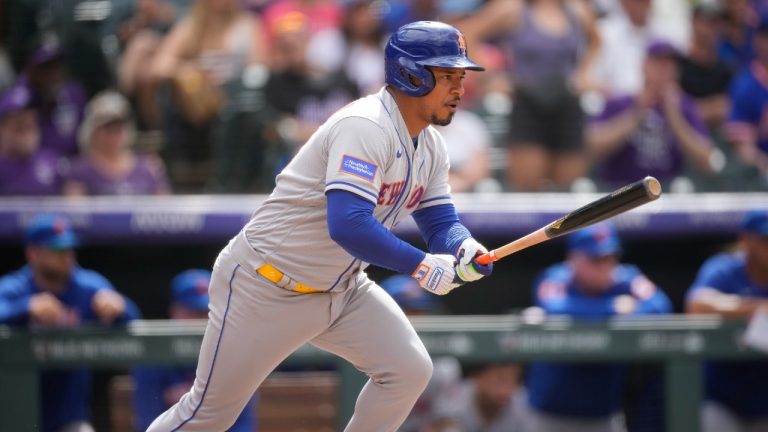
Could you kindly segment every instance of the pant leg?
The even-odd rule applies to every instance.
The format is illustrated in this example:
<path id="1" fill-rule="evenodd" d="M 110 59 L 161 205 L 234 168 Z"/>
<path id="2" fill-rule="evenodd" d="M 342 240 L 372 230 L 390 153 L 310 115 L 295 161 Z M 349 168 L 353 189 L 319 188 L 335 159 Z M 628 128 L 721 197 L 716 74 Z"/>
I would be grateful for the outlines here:
<path id="1" fill-rule="evenodd" d="M 744 432 L 737 418 L 731 414 L 729 410 L 720 404 L 710 401 L 706 401 L 703 406 L 702 411 L 702 432 Z"/>
<path id="2" fill-rule="evenodd" d="M 150 425 L 148 432 L 193 431 L 225 431 L 232 425 L 258 386 L 281 361 L 328 326 L 330 294 L 301 295 L 279 288 L 238 264 L 227 247 L 215 263 L 210 288 L 210 312 L 198 362 L 195 381 L 191 390 Z"/>
<path id="3" fill-rule="evenodd" d="M 619 432 L 623 429 L 617 425 L 613 416 L 600 419 L 586 419 L 562 416 L 556 416 L 536 410 L 528 405 L 525 420 L 526 424 L 524 429 L 528 432 Z"/>
<path id="4" fill-rule="evenodd" d="M 363 283 L 349 294 L 334 323 L 323 333 L 311 341 L 317 347 L 341 356 L 370 377 L 357 399 L 354 415 L 345 429 L 346 432 L 394 432 L 400 426 L 425 388 L 432 374 L 432 362 L 423 344 L 403 312 L 386 292 L 366 278 Z"/>

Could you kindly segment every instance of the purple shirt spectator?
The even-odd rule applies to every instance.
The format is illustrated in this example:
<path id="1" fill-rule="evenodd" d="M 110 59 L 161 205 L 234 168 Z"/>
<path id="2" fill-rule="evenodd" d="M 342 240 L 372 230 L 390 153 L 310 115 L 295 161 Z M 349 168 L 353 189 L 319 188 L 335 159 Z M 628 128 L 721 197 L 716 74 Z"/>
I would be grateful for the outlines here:
<path id="1" fill-rule="evenodd" d="M 56 103 L 49 111 L 38 108 L 40 123 L 42 148 L 49 149 L 65 156 L 72 156 L 78 153 L 77 131 L 83 119 L 83 113 L 87 100 L 86 93 L 80 85 L 72 81 L 64 81 L 58 88 L 56 95 Z"/>
<path id="2" fill-rule="evenodd" d="M 162 164 L 156 158 L 144 156 L 138 156 L 132 170 L 119 177 L 113 177 L 103 172 L 88 159 L 82 158 L 75 162 L 69 175 L 67 181 L 80 184 L 87 195 L 133 195 L 166 193 L 170 188 Z"/>
<path id="3" fill-rule="evenodd" d="M 682 173 L 684 166 L 684 156 L 679 144 L 659 105 L 651 110 L 638 127 L 626 140 L 625 144 L 616 151 L 599 162 L 597 169 L 599 180 L 610 184 L 621 185 L 651 175 L 662 181 L 667 181 Z M 601 114 L 594 118 L 592 122 L 599 122 L 614 118 L 635 107 L 635 99 L 629 95 L 609 100 Z M 702 135 L 707 135 L 706 128 L 697 113 L 691 99 L 683 97 L 680 104 L 680 108 L 685 118 L 691 127 Z"/>
<path id="4" fill-rule="evenodd" d="M 63 162 L 59 156 L 54 152 L 46 150 L 41 150 L 27 159 L 19 159 L 0 156 L 0 195 L 59 195 L 62 183 L 61 169 Z"/>

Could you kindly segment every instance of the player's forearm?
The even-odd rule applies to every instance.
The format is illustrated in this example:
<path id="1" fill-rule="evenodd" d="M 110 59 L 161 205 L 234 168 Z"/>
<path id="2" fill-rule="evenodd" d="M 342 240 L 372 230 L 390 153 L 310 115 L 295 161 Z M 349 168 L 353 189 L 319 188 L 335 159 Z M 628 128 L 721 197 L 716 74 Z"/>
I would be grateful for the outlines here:
<path id="1" fill-rule="evenodd" d="M 730 295 L 723 295 L 716 298 L 702 298 L 690 300 L 686 305 L 686 312 L 693 314 L 716 314 L 725 318 L 736 319 L 748 319 L 760 306 L 768 306 L 768 302 L 763 300 L 747 299 L 740 296 Z"/>
<path id="2" fill-rule="evenodd" d="M 421 234 L 428 246 L 428 250 L 432 253 L 439 254 L 450 254 L 455 255 L 462 241 L 472 236 L 467 228 L 461 223 L 455 208 L 452 204 L 444 204 L 420 209 L 413 213 L 413 217 L 419 228 Z"/>

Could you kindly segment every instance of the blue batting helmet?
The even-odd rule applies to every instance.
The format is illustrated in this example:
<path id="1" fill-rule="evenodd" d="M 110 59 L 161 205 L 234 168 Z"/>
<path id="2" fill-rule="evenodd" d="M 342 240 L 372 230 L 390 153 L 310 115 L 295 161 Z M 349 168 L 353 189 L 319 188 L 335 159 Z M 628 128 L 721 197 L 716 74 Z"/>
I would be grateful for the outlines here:
<path id="1" fill-rule="evenodd" d="M 466 42 L 461 32 L 453 26 L 441 22 L 419 21 L 401 26 L 390 38 L 385 49 L 385 82 L 411 96 L 424 96 L 432 90 L 435 84 L 434 77 L 427 67 L 461 68 L 479 71 L 484 71 L 483 67 L 470 60 L 467 55 Z M 412 81 L 411 77 L 415 77 L 418 81 Z"/>

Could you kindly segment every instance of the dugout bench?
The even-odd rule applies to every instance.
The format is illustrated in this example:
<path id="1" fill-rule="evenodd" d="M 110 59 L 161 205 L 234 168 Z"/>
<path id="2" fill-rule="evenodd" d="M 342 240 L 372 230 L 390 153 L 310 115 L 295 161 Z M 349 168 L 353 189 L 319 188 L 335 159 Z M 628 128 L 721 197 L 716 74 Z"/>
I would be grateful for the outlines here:
<path id="1" fill-rule="evenodd" d="M 529 360 L 659 362 L 664 365 L 666 432 L 690 432 L 699 430 L 699 409 L 702 392 L 702 359 L 748 360 L 762 358 L 762 355 L 744 347 L 741 340 L 746 323 L 725 321 L 715 316 L 688 316 L 622 317 L 599 323 L 575 322 L 568 317 L 551 318 L 539 323 L 526 322 L 516 315 L 482 316 L 428 316 L 411 318 L 431 356 L 451 355 L 468 364 L 504 359 L 524 362 Z M 146 364 L 195 364 L 205 325 L 203 321 L 137 321 L 122 329 L 83 328 L 72 331 L 35 330 L 29 331 L 0 326 L 0 414 L 4 429 L 19 432 L 34 432 L 38 414 L 37 370 L 42 368 L 80 366 L 111 369 Z M 336 364 L 340 374 L 339 426 L 351 416 L 357 394 L 366 378 L 345 361 L 307 345 L 285 361 L 291 365 Z"/>

